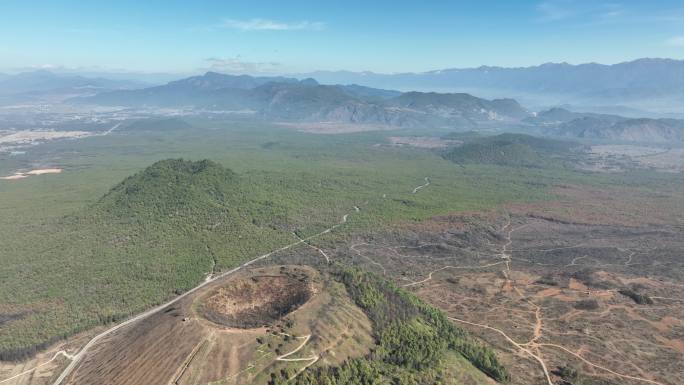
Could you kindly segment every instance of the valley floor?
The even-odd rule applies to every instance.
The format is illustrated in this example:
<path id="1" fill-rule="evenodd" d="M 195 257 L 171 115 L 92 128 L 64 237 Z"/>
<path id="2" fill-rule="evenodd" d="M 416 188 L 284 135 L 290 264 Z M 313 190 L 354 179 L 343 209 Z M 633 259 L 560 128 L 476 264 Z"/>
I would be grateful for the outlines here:
<path id="1" fill-rule="evenodd" d="M 388 138 L 415 137 L 415 132 L 374 132 L 347 134 L 335 138 L 247 125 L 221 131 L 215 122 L 202 122 L 198 130 L 130 133 L 123 130 L 73 143 L 52 142 L 33 149 L 31 153 L 2 159 L 3 175 L 37 166 L 64 170 L 58 174 L 1 181 L 0 230 L 8 236 L 0 250 L 0 276 L 8 277 L 0 293 L 0 320 L 22 332 L 0 332 L 1 341 L 14 343 L 17 336 L 38 342 L 66 332 L 68 336 L 23 362 L 0 362 L 0 385 L 45 385 L 94 383 L 131 384 L 144 376 L 150 384 L 224 384 L 266 382 L 273 371 L 300 373 L 366 354 L 372 339 L 370 321 L 353 305 L 340 287 L 321 286 L 319 294 L 308 306 L 319 306 L 308 316 L 296 311 L 298 321 L 291 330 L 239 332 L 210 327 L 195 311 L 197 296 L 235 277 L 280 265 L 324 267 L 341 261 L 372 271 L 446 312 L 452 321 L 494 347 L 517 385 L 561 383 L 569 365 L 584 384 L 677 384 L 684 371 L 684 276 L 681 177 L 639 173 L 617 176 L 553 169 L 454 164 L 443 159 L 430 141 L 420 140 L 422 147 L 400 146 Z M 282 207 L 288 212 L 270 223 L 247 219 L 250 231 L 231 238 L 229 224 L 218 222 L 200 228 L 204 237 L 189 253 L 139 258 L 126 222 L 112 223 L 105 238 L 99 232 L 71 234 L 62 220 L 93 204 L 118 181 L 163 157 L 213 157 L 235 169 L 251 198 L 260 199 L 253 207 Z M 449 356 L 454 378 L 469 385 L 493 383 L 460 357 Z M 72 332 L 73 309 L 83 310 L 84 318 L 104 315 L 103 326 Z M 161 236 L 143 239 L 140 247 L 175 251 Z M 131 294 L 120 278 L 125 277 L 141 284 Z M 126 252 L 134 256 L 116 264 L 110 259 Z M 144 272 L 164 283 L 150 288 Z M 88 291 L 96 282 L 113 291 Z M 173 275 L 187 267 L 193 274 Z M 95 251 L 96 258 L 76 257 Z M 81 309 L 84 297 L 94 302 Z M 268 334 L 268 341 L 257 342 L 256 338 Z M 119 298 L 136 298 L 134 305 Z"/>

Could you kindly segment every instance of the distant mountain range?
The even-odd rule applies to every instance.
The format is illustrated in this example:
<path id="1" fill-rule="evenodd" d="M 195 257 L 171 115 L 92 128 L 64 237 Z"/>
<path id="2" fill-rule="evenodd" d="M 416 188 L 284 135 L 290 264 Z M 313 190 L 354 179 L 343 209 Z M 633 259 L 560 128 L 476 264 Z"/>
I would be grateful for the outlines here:
<path id="1" fill-rule="evenodd" d="M 93 78 L 76 75 L 70 75 L 56 74 L 49 71 L 41 70 L 39 71 L 25 72 L 14 75 L 0 75 L 0 103 L 12 103 L 41 100 L 49 98 L 70 97 L 78 95 L 91 95 L 95 93 L 109 90 L 141 88 L 149 84 L 130 80 L 115 80 L 104 78 Z"/>
<path id="2" fill-rule="evenodd" d="M 140 89 L 110 91 L 73 99 L 74 103 L 114 106 L 191 108 L 218 111 L 248 111 L 260 118 L 273 121 L 379 125 L 391 127 L 422 127 L 462 129 L 499 123 L 536 127 L 538 132 L 555 137 L 597 139 L 638 142 L 684 141 L 684 121 L 672 119 L 629 118 L 607 114 L 575 112 L 562 108 L 552 108 L 533 115 L 513 99 L 483 99 L 464 93 L 402 92 L 357 85 L 322 85 L 312 78 L 300 79 L 284 77 L 253 77 L 245 75 L 237 76 L 209 72 L 203 75 L 170 82 L 165 85 Z"/>
<path id="3" fill-rule="evenodd" d="M 325 84 L 352 83 L 373 87 L 407 90 L 427 90 L 443 92 L 465 92 L 484 97 L 505 97 L 514 98 L 524 104 L 533 107 L 567 104 L 578 106 L 606 106 L 612 108 L 619 106 L 661 112 L 684 112 L 684 61 L 668 59 L 641 59 L 633 61 L 610 65 L 592 63 L 576 65 L 564 63 L 549 63 L 531 67 L 509 68 L 484 66 L 476 68 L 456 69 L 447 69 L 420 73 L 380 74 L 369 72 L 325 71 L 303 74 L 298 76 L 312 77 Z"/>
<path id="4" fill-rule="evenodd" d="M 144 83 L 128 80 L 113 80 L 105 78 L 91 78 L 75 75 L 60 75 L 47 71 L 40 71 L 26 72 L 13 75 L 0 75 L 0 94 L 6 95 L 33 92 L 38 92 L 81 89 L 110 89 L 137 88 L 147 85 Z"/>
<path id="5" fill-rule="evenodd" d="M 255 87 L 254 82 L 291 82 L 297 79 L 314 78 L 323 85 L 352 84 L 374 89 L 450 93 L 466 93 L 488 99 L 511 98 L 530 108 L 537 110 L 566 105 L 575 110 L 589 110 L 602 113 L 618 113 L 633 116 L 651 116 L 668 117 L 664 114 L 684 115 L 684 60 L 646 58 L 612 65 L 592 63 L 573 65 L 566 63 L 548 63 L 536 66 L 512 68 L 485 66 L 474 68 L 452 68 L 419 73 L 380 74 L 371 72 L 325 71 L 297 74 L 286 77 L 239 77 L 230 80 L 233 88 Z M 35 71 L 16 75 L 0 75 L 0 96 L 28 92 L 42 92 L 58 90 L 83 90 L 88 87 L 104 90 L 141 88 L 152 83 L 144 83 L 139 79 L 151 79 L 155 85 L 174 76 L 169 74 L 104 73 L 92 72 L 87 73 Z M 178 82 L 200 81 L 207 76 L 195 76 Z"/>
<path id="6" fill-rule="evenodd" d="M 552 104 L 553 97 L 588 101 L 599 100 L 606 108 L 593 107 L 594 111 L 610 110 L 622 111 L 620 106 L 606 100 L 630 100 L 636 103 L 643 99 L 661 107 L 673 102 L 684 110 L 684 61 L 664 59 L 642 59 L 614 65 L 587 64 L 575 66 L 567 64 L 549 64 L 525 68 L 480 67 L 475 69 L 434 71 L 420 74 L 381 75 L 372 73 L 324 72 L 309 75 L 319 76 L 326 85 L 310 77 L 300 78 L 277 76 L 228 75 L 210 72 L 151 87 L 138 81 L 89 77 L 38 71 L 10 75 L 0 74 L 0 104 L 45 101 L 64 101 L 84 105 L 190 108 L 217 111 L 236 111 L 271 121 L 304 123 L 362 124 L 371 126 L 464 129 L 518 124 L 520 131 L 529 128 L 538 133 L 559 137 L 648 142 L 684 141 L 683 120 L 642 118 L 649 115 L 631 114 L 632 118 L 611 114 L 578 112 L 584 108 L 552 108 L 534 115 L 512 98 L 484 99 L 467 93 L 401 92 L 392 88 L 441 89 L 476 89 L 494 95 L 522 93 L 524 98 L 531 95 L 545 97 L 548 104 Z M 383 88 L 375 88 L 369 85 L 388 85 Z"/>
<path id="7" fill-rule="evenodd" d="M 154 107 L 187 107 L 211 110 L 234 111 L 250 111 L 262 118 L 281 121 L 346 123 L 384 125 L 400 127 L 446 127 L 463 126 L 468 127 L 484 122 L 516 122 L 531 115 L 513 99 L 486 100 L 466 94 L 448 94 L 413 92 L 405 93 L 356 85 L 322 85 L 310 78 L 299 80 L 293 78 L 236 76 L 209 72 L 203 75 L 171 82 L 165 85 L 136 90 L 123 90 L 100 93 L 94 96 L 73 99 L 77 103 L 115 106 Z"/>
<path id="8" fill-rule="evenodd" d="M 572 138 L 601 139 L 615 141 L 638 142 L 684 142 L 684 120 L 674 119 L 628 118 L 614 115 L 572 112 L 561 108 L 555 108 L 542 112 L 533 117 L 525 118 L 525 122 L 541 126 L 543 134 L 561 137 Z"/>

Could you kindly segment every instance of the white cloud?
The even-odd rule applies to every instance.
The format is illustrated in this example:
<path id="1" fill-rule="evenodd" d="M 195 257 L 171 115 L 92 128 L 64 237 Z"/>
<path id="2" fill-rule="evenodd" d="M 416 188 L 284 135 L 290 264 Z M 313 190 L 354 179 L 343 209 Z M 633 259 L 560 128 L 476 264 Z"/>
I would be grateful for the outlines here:
<path id="1" fill-rule="evenodd" d="M 41 64 L 39 65 L 35 65 L 31 66 L 31 67 L 39 69 L 44 69 L 48 70 L 53 69 L 59 69 L 63 67 L 57 65 L 51 64 Z"/>
<path id="2" fill-rule="evenodd" d="M 680 36 L 675 36 L 670 38 L 665 41 L 665 44 L 671 46 L 684 47 L 684 35 Z"/>
<path id="3" fill-rule="evenodd" d="M 593 0 L 544 0 L 537 4 L 536 8 L 537 14 L 537 20 L 541 22 L 552 22 L 572 19 L 576 21 L 581 21 L 595 23 L 615 23 L 623 21 L 628 15 L 628 11 L 622 3 L 611 2 L 609 3 L 599 3 Z"/>
<path id="4" fill-rule="evenodd" d="M 280 63 L 276 62 L 261 62 L 245 61 L 239 56 L 225 58 L 211 57 L 204 60 L 208 66 L 205 70 L 227 73 L 238 73 L 242 74 L 267 73 L 277 70 L 280 66 Z"/>
<path id="5" fill-rule="evenodd" d="M 235 29 L 245 31 L 261 31 L 265 30 L 278 31 L 303 30 L 320 30 L 324 28 L 325 24 L 321 22 L 302 21 L 296 22 L 282 22 L 266 19 L 255 18 L 246 20 L 227 19 L 220 25 L 225 28 Z"/>
<path id="6" fill-rule="evenodd" d="M 605 20 L 613 20 L 621 17 L 625 15 L 625 10 L 622 4 L 618 3 L 609 3 L 603 5 L 601 10 L 599 12 L 599 18 Z"/>

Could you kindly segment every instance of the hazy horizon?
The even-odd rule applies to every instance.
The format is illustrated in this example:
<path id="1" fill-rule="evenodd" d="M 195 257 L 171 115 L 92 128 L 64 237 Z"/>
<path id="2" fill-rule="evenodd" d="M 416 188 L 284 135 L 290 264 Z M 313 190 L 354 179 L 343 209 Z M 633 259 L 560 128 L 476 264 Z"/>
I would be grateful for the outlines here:
<path id="1" fill-rule="evenodd" d="M 634 62 L 642 60 L 684 61 L 684 59 L 678 59 L 670 57 L 637 57 L 612 63 L 596 62 L 555 62 L 551 61 L 522 66 L 509 66 L 493 64 L 484 64 L 467 67 L 459 67 L 455 66 L 429 69 L 421 71 L 384 72 L 368 70 L 326 69 L 325 68 L 299 72 L 282 72 L 278 71 L 266 72 L 257 72 L 245 70 L 216 69 L 212 68 L 200 68 L 183 72 L 161 71 L 139 71 L 121 68 L 78 67 L 48 66 L 36 66 L 13 68 L 0 71 L 4 75 L 15 75 L 23 73 L 40 72 L 42 71 L 60 75 L 79 75 L 88 77 L 114 75 L 122 78 L 126 75 L 137 76 L 149 75 L 176 78 L 201 75 L 211 72 L 236 76 L 244 75 L 249 76 L 285 76 L 298 77 L 312 75 L 319 73 L 345 73 L 385 75 L 420 74 L 425 74 L 448 70 L 464 70 L 484 68 L 497 68 L 510 69 L 533 68 L 548 65 L 563 65 L 576 66 L 589 65 L 610 66 Z"/>
<path id="2" fill-rule="evenodd" d="M 135 4 L 129 1 L 93 5 L 70 1 L 57 3 L 41 1 L 28 5 L 13 1 L 0 3 L 0 33 L 14 37 L 0 45 L 0 55 L 4 58 L 0 72 L 15 72 L 28 69 L 77 70 L 82 71 L 191 74 L 209 71 L 256 74 L 292 74 L 319 71 L 345 71 L 384 73 L 422 72 L 450 68 L 469 68 L 482 66 L 525 67 L 551 62 L 615 64 L 644 57 L 684 59 L 684 8 L 676 1 L 644 2 L 602 2 L 562 0 L 527 0 L 508 4 L 494 1 L 448 4 L 432 1 L 419 6 L 392 2 L 326 4 L 304 1 L 285 4 L 269 1 L 224 4 L 211 0 L 192 6 L 178 2 Z"/>

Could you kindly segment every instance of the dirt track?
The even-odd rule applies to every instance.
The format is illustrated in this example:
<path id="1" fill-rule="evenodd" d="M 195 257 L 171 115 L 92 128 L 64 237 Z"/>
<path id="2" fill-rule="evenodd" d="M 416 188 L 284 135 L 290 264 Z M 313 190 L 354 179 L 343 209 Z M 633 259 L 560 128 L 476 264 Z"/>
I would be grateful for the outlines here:
<path id="1" fill-rule="evenodd" d="M 312 244 L 310 240 L 330 232 L 347 222 L 349 214 L 344 214 L 340 222 L 320 232 L 305 238 L 298 237 L 297 241 L 255 258 L 233 269 L 214 276 L 209 275 L 207 279 L 194 288 L 165 303 L 138 315 L 112 327 L 98 334 L 87 342 L 76 354 L 70 355 L 63 351 L 63 355 L 71 360 L 68 366 L 63 370 L 52 384 L 57 385 L 64 384 L 66 379 L 70 377 L 76 368 L 88 358 L 90 351 L 96 347 L 98 343 L 120 333 L 129 326 L 142 322 L 154 315 L 159 314 L 162 310 L 167 309 L 194 295 L 197 291 L 201 290 L 246 268 L 277 253 L 288 250 L 300 244 L 305 244 L 315 249 L 330 262 L 330 258 L 326 252 Z M 31 372 L 48 363 L 48 362 L 6 379 L 1 380 L 0 383 L 8 382 Z M 413 189 L 411 194 L 415 194 L 420 190 L 430 185 L 430 179 L 425 177 L 426 183 Z M 120 126 L 117 124 L 104 134 L 107 135 Z M 359 206 L 354 206 L 354 212 L 360 212 Z M 316 362 L 312 360 L 304 369 Z M 285 358 L 290 355 L 285 355 L 279 358 Z M 58 353 L 50 362 L 57 358 Z M 310 359 L 295 359 L 299 361 Z M 383 193 L 383 198 L 387 197 Z"/>
<path id="2" fill-rule="evenodd" d="M 278 249 L 255 258 L 235 268 L 203 282 L 194 288 L 168 302 L 121 323 L 101 333 L 92 339 L 72 358 L 71 362 L 54 382 L 53 385 L 60 385 L 71 373 L 91 347 L 96 344 L 99 340 L 124 327 L 146 318 L 176 303 L 208 285 L 233 274 L 238 271 L 272 255 L 272 254 L 289 249 L 300 244 L 305 243 L 309 240 L 327 233 L 347 222 L 348 214 L 344 214 L 341 222 L 325 230 L 311 236 L 304 238 Z"/>

